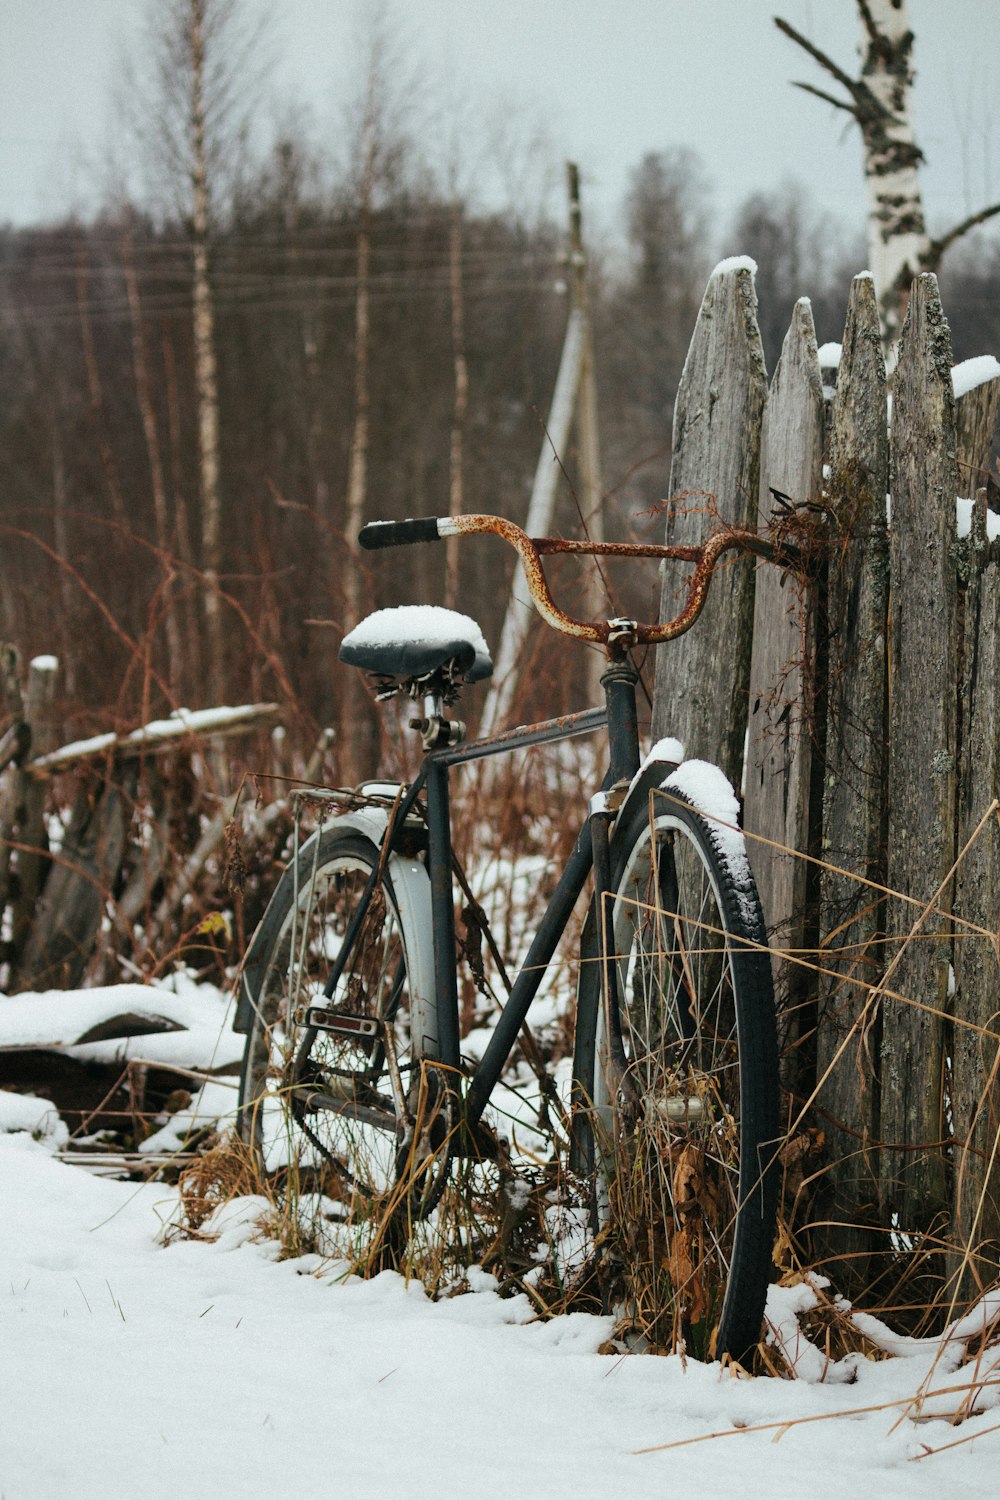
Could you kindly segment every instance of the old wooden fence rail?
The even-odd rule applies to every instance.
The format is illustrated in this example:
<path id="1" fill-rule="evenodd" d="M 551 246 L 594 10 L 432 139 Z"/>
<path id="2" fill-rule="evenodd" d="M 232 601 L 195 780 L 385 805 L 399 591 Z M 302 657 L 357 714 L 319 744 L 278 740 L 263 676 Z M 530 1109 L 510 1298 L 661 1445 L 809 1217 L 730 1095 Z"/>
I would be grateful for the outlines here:
<path id="1" fill-rule="evenodd" d="M 776 511 L 775 490 L 790 498 L 814 547 L 818 581 L 808 585 L 763 563 L 728 568 L 698 628 L 661 656 L 653 728 L 684 739 L 689 754 L 722 759 L 733 781 L 745 771 L 745 824 L 772 936 L 783 1014 L 789 1130 L 811 1154 L 794 1226 L 804 1253 L 826 1255 L 839 1285 L 858 1289 L 881 1277 L 883 1296 L 910 1250 L 934 1257 L 937 1283 L 964 1293 L 995 1279 L 1000 1240 L 1000 931 L 1000 541 L 991 539 L 1000 521 L 987 514 L 990 454 L 1000 400 L 1000 366 L 986 358 L 952 369 L 950 336 L 933 275 L 915 280 L 888 405 L 875 290 L 867 273 L 852 283 L 835 391 L 824 388 L 809 302 L 799 301 L 769 389 L 757 325 L 752 265 L 737 260 L 720 266 L 709 283 L 677 396 L 670 492 L 676 498 L 667 539 L 685 540 L 717 524 L 689 494 L 708 491 L 723 522 L 766 524 Z M 663 609 L 671 613 L 677 579 L 665 579 Z"/>
<path id="2" fill-rule="evenodd" d="M 5 990 L 70 988 L 101 971 L 100 936 L 106 921 L 127 939 L 137 922 L 168 939 L 167 928 L 208 860 L 218 852 L 236 799 L 215 798 L 201 827 L 196 816 L 202 797 L 190 777 L 160 776 L 157 759 L 171 752 L 186 756 L 221 737 L 248 732 L 276 719 L 278 707 L 270 703 L 178 713 L 125 734 L 108 733 L 58 747 L 54 715 L 58 662 L 51 656 L 33 658 L 23 690 L 15 648 L 0 644 L 0 681 L 11 721 L 0 746 L 0 922 L 6 927 L 0 949 L 0 972 Z M 57 851 L 50 849 L 45 797 L 52 777 L 71 770 L 79 773 L 70 816 Z M 195 830 L 181 857 L 176 846 L 176 825 L 195 820 Z M 141 812 L 146 834 L 138 838 L 133 825 Z"/>

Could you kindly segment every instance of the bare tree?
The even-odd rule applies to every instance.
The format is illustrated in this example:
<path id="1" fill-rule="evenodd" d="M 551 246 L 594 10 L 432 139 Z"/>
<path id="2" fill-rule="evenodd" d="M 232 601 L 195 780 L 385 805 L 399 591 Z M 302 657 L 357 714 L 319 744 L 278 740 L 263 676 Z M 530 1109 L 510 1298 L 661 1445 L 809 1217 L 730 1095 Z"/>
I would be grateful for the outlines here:
<path id="1" fill-rule="evenodd" d="M 370 265 L 372 216 L 381 193 L 399 180 L 408 148 L 404 126 L 407 91 L 400 67 L 400 50 L 387 7 L 381 5 L 369 12 L 362 41 L 364 61 L 361 91 L 348 109 L 349 179 L 357 205 L 354 377 L 354 409 L 350 445 L 344 521 L 345 544 L 340 581 L 346 629 L 357 622 L 367 601 L 366 575 L 357 538 L 366 518 L 369 444 Z M 341 770 L 347 780 L 357 780 L 372 763 L 372 723 L 355 674 L 349 674 L 342 720 L 348 733 Z"/>
<path id="2" fill-rule="evenodd" d="M 912 279 L 919 271 L 937 271 L 945 251 L 972 228 L 1000 213 L 1000 203 L 995 203 L 967 217 L 938 238 L 931 238 L 926 228 L 919 173 L 925 155 L 915 139 L 911 108 L 914 34 L 909 23 L 906 0 L 856 0 L 862 27 L 862 65 L 859 77 L 853 78 L 786 20 L 774 18 L 779 29 L 818 62 L 849 95 L 846 100 L 802 81 L 795 85 L 852 115 L 861 130 L 865 154 L 865 175 L 869 198 L 868 233 L 870 267 L 874 278 L 887 342 L 893 344 L 901 327 Z"/>
<path id="3" fill-rule="evenodd" d="M 151 16 L 143 50 L 144 67 L 132 71 L 130 119 L 160 186 L 189 228 L 192 258 L 192 315 L 201 527 L 201 561 L 206 585 L 204 595 L 209 693 L 218 702 L 224 698 L 224 653 L 219 585 L 223 532 L 215 312 L 210 275 L 213 186 L 236 179 L 249 136 L 262 65 L 263 18 L 255 19 L 243 0 L 162 0 Z"/>

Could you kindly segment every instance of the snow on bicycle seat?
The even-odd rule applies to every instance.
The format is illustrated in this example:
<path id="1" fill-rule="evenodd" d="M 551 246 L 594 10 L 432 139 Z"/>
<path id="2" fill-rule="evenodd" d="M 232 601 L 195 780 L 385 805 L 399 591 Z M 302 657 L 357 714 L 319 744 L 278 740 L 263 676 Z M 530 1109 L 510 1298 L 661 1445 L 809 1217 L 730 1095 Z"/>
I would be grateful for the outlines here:
<path id="1" fill-rule="evenodd" d="M 456 662 L 466 682 L 475 682 L 491 676 L 493 666 L 485 640 L 477 623 L 466 615 L 437 606 L 403 606 L 376 611 L 365 618 L 344 637 L 339 652 L 340 660 L 347 664 L 388 677 L 422 678 L 451 662 Z"/>

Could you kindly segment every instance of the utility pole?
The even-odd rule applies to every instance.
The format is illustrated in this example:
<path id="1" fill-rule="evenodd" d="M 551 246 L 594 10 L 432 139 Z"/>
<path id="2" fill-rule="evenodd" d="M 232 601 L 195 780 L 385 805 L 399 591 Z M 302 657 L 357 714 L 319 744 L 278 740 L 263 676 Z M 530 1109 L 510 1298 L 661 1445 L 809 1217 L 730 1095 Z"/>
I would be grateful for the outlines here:
<path id="1" fill-rule="evenodd" d="M 602 494 L 597 419 L 597 395 L 589 312 L 577 166 L 570 162 L 567 167 L 570 212 L 569 259 L 570 310 L 557 378 L 532 489 L 525 529 L 529 536 L 542 536 L 551 533 L 562 456 L 567 450 L 575 415 L 579 439 L 581 483 L 580 507 L 584 533 L 590 540 L 603 541 Z M 485 735 L 505 726 L 516 696 L 519 667 L 533 612 L 530 596 L 519 565 L 515 571 L 491 684 L 479 730 Z M 596 586 L 587 592 L 594 617 L 601 613 L 600 593 Z M 603 662 L 594 652 L 593 682 L 587 684 L 596 690 Z M 497 762 L 487 761 L 485 772 Z"/>

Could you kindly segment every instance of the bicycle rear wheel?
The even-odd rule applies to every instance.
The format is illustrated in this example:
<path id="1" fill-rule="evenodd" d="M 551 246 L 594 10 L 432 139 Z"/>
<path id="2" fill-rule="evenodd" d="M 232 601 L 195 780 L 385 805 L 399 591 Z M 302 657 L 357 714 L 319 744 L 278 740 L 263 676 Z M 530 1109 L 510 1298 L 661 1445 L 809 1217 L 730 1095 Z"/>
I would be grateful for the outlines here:
<path id="1" fill-rule="evenodd" d="M 453 1125 L 451 1096 L 427 1056 L 436 1050 L 429 1032 L 428 984 L 420 972 L 428 936 L 414 929 L 414 912 L 421 912 L 427 877 L 421 864 L 393 857 L 382 871 L 336 988 L 327 995 L 327 981 L 365 887 L 380 861 L 378 846 L 354 830 L 333 828 L 312 837 L 280 881 L 264 919 L 265 952 L 244 1055 L 239 1102 L 240 1134 L 255 1150 L 268 1173 L 292 1186 L 300 1208 L 307 1203 L 315 1219 L 376 1227 L 404 1207 L 411 1216 L 428 1212 L 442 1189 Z"/>
<path id="2" fill-rule="evenodd" d="M 774 1241 L 777 1182 L 772 1168 L 779 1120 L 777 1049 L 771 972 L 759 902 L 739 835 L 727 838 L 680 790 L 652 790 L 633 800 L 613 840 L 611 893 L 605 915 L 620 1013 L 621 1050 L 610 1044 L 602 1010 L 596 1026 L 591 1095 L 597 1222 L 605 1228 L 619 1304 L 654 1348 L 682 1349 L 699 1358 L 746 1358 L 759 1338 Z"/>

